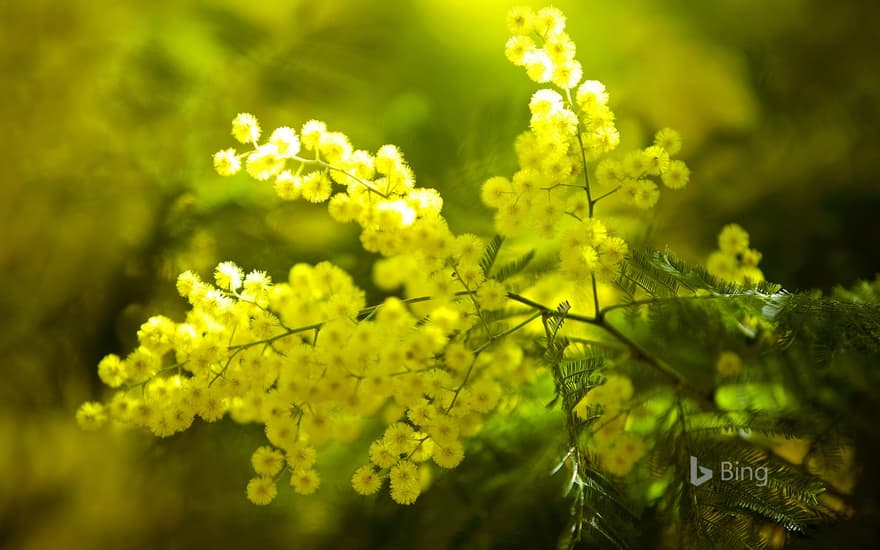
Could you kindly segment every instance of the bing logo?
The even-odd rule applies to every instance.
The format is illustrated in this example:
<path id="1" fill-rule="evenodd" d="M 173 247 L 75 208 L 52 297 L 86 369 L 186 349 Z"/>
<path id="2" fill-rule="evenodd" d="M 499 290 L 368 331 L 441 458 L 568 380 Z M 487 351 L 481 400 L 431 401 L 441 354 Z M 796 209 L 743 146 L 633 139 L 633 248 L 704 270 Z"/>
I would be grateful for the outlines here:
<path id="1" fill-rule="evenodd" d="M 768 467 L 764 466 L 757 467 L 749 466 L 740 466 L 738 461 L 722 461 L 720 464 L 720 479 L 723 481 L 757 481 L 757 486 L 765 487 L 768 482 Z M 696 456 L 690 456 L 689 480 L 692 485 L 699 487 L 713 478 L 713 470 L 700 465 Z"/>

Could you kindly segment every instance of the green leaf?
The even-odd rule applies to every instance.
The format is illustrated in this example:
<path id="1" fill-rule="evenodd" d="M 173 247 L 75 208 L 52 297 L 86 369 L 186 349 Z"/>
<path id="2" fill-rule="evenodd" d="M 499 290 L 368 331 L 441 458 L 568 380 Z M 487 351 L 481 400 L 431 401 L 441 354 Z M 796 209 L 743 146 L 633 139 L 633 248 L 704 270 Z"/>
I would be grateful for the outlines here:
<path id="1" fill-rule="evenodd" d="M 499 281 L 503 281 L 519 273 L 528 266 L 535 256 L 535 250 L 533 249 L 517 259 L 502 266 L 498 269 L 493 277 Z"/>
<path id="2" fill-rule="evenodd" d="M 504 237 L 499 235 L 495 235 L 486 248 L 480 263 L 482 269 L 484 274 L 489 274 L 497 258 L 499 252 L 504 241 Z"/>

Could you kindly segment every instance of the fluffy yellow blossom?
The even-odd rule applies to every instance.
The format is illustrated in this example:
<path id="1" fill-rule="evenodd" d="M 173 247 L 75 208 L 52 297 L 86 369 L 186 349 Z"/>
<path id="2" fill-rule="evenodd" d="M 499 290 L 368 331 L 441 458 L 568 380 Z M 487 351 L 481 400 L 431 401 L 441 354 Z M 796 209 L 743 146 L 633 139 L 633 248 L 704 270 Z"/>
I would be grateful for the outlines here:
<path id="1" fill-rule="evenodd" d="M 385 446 L 391 454 L 396 455 L 407 454 L 411 452 L 417 444 L 414 430 L 409 425 L 399 422 L 388 427 L 385 432 L 383 439 Z"/>
<path id="2" fill-rule="evenodd" d="M 551 6 L 542 8 L 536 12 L 532 20 L 532 24 L 535 31 L 544 38 L 548 39 L 558 35 L 564 31 L 566 20 L 565 15 L 557 8 Z"/>
<path id="3" fill-rule="evenodd" d="M 235 139 L 241 143 L 246 144 L 255 144 L 259 140 L 261 133 L 260 127 L 256 118 L 252 115 L 248 113 L 239 113 L 234 119 L 232 123 L 232 134 Z"/>
<path id="4" fill-rule="evenodd" d="M 299 152 L 301 147 L 299 139 L 296 133 L 292 128 L 286 127 L 280 127 L 273 131 L 268 142 L 276 147 L 278 155 L 285 158 L 295 157 Z"/>
<path id="5" fill-rule="evenodd" d="M 613 159 L 605 159 L 599 163 L 596 169 L 596 174 L 597 184 L 608 186 L 615 185 L 625 178 L 625 172 L 620 162 Z"/>
<path id="6" fill-rule="evenodd" d="M 276 449 L 268 446 L 261 446 L 253 454 L 251 458 L 251 463 L 255 472 L 260 475 L 267 476 L 273 476 L 280 472 L 284 464 L 284 457 L 282 453 Z"/>
<path id="7" fill-rule="evenodd" d="M 214 169 L 223 176 L 244 170 L 257 182 L 270 182 L 279 199 L 325 203 L 331 219 L 354 226 L 363 249 L 376 254 L 373 271 L 377 287 L 400 295 L 370 306 L 352 276 L 329 262 L 293 265 L 287 277 L 275 282 L 266 272 L 222 261 L 205 280 L 191 270 L 178 276 L 177 289 L 190 308 L 178 318 L 152 316 L 139 327 L 137 345 L 124 359 L 110 354 L 97 366 L 101 381 L 118 390 L 107 406 L 85 402 L 75 416 L 84 429 L 97 428 L 109 418 L 166 437 L 189 428 L 197 418 L 212 423 L 228 414 L 234 422 L 258 424 L 268 440 L 251 454 L 255 477 L 247 483 L 247 499 L 262 506 L 274 500 L 281 471 L 290 472 L 291 491 L 305 495 L 316 492 L 321 482 L 315 466 L 326 445 L 352 442 L 361 430 L 377 426 L 367 453 L 370 463 L 355 470 L 350 482 L 357 494 L 375 494 L 388 477 L 392 500 L 412 505 L 431 482 L 432 471 L 457 467 L 464 458 L 465 439 L 477 435 L 493 410 L 517 407 L 517 386 L 539 377 L 532 351 L 534 334 L 515 341 L 517 331 L 540 330 L 539 314 L 549 328 L 550 315 L 541 307 L 530 308 L 515 292 L 547 304 L 573 289 L 604 303 L 611 294 L 605 284 L 621 274 L 629 250 L 626 242 L 594 215 L 607 199 L 646 208 L 658 201 L 660 180 L 667 188 L 685 187 L 690 176 L 683 162 L 671 159 L 681 145 L 673 130 L 661 129 L 652 145 L 614 159 L 606 158 L 621 142 L 604 84 L 584 77 L 574 41 L 565 32 L 565 17 L 556 7 L 540 9 L 516 8 L 507 17 L 512 36 L 505 45 L 505 56 L 546 88 L 534 92 L 529 102 L 529 129 L 516 137 L 514 148 L 519 167 L 511 176 L 485 179 L 479 197 L 494 213 L 495 228 L 500 235 L 537 234 L 552 253 L 533 255 L 539 267 L 503 282 L 497 279 L 504 263 L 485 266 L 487 242 L 475 235 L 453 233 L 443 215 L 443 199 L 437 190 L 417 187 L 415 175 L 398 146 L 388 144 L 373 152 L 356 148 L 348 136 L 315 119 L 298 127 L 280 126 L 264 139 L 257 118 L 244 112 L 233 119 L 232 135 L 246 150 L 224 149 L 214 155 Z M 643 452 L 641 441 L 625 432 L 625 417 L 595 429 L 592 439 L 602 465 L 617 476 L 629 472 Z M 580 416 L 622 410 L 634 391 L 627 377 L 610 373 L 604 384 L 590 391 L 574 411 Z M 734 254 L 724 253 L 737 277 L 755 277 L 760 255 L 746 244 Z"/>
<path id="8" fill-rule="evenodd" d="M 505 46 L 505 55 L 510 62 L 518 66 L 522 66 L 526 57 L 529 52 L 536 50 L 535 42 L 529 36 L 521 35 L 516 35 L 509 38 Z"/>
<path id="9" fill-rule="evenodd" d="M 316 120 L 309 120 L 303 124 L 300 134 L 301 142 L 302 146 L 309 150 L 315 150 L 318 146 L 327 130 L 327 126 L 324 122 Z"/>
<path id="10" fill-rule="evenodd" d="M 597 454 L 603 467 L 609 472 L 614 475 L 621 476 L 628 474 L 636 463 L 644 453 L 644 444 L 641 438 L 633 434 L 624 433 L 619 435 L 615 438 L 606 446 L 600 448 Z"/>
<path id="11" fill-rule="evenodd" d="M 364 495 L 370 495 L 376 493 L 382 486 L 383 479 L 376 471 L 372 465 L 366 465 L 357 469 L 354 474 L 351 481 L 353 489 L 359 494 Z"/>
<path id="12" fill-rule="evenodd" d="M 661 176 L 663 184 L 670 189 L 680 189 L 684 187 L 688 184 L 690 177 L 690 172 L 687 166 L 683 161 L 677 160 L 671 160 Z"/>
<path id="13" fill-rule="evenodd" d="M 464 457 L 464 452 L 463 447 L 459 441 L 451 441 L 444 445 L 439 445 L 435 446 L 432 456 L 433 461 L 439 466 L 443 468 L 455 468 L 460 464 Z"/>
<path id="14" fill-rule="evenodd" d="M 727 224 L 721 231 L 718 237 L 718 246 L 722 253 L 735 254 L 744 252 L 748 249 L 749 243 L 749 237 L 747 232 L 740 226 L 736 224 Z"/>
<path id="15" fill-rule="evenodd" d="M 603 264 L 614 265 L 618 264 L 625 259 L 628 252 L 628 247 L 625 241 L 619 237 L 611 237 L 604 240 L 600 243 L 598 251 L 600 260 Z"/>
<path id="16" fill-rule="evenodd" d="M 295 469 L 291 474 L 290 483 L 295 492 L 302 495 L 311 495 L 320 487 L 320 478 L 317 472 L 313 469 Z"/>
<path id="17" fill-rule="evenodd" d="M 302 470 L 311 468 L 316 460 L 317 454 L 314 448 L 302 442 L 298 442 L 291 445 L 286 448 L 286 459 L 289 466 L 295 470 Z"/>
<path id="18" fill-rule="evenodd" d="M 534 28 L 533 24 L 535 15 L 531 8 L 527 7 L 519 6 L 513 8 L 508 12 L 507 19 L 507 25 L 509 32 L 513 35 L 528 35 Z"/>
<path id="19" fill-rule="evenodd" d="M 729 351 L 723 351 L 719 356 L 716 362 L 715 367 L 718 372 L 721 376 L 733 376 L 737 374 L 741 371 L 741 359 L 735 352 Z"/>
<path id="20" fill-rule="evenodd" d="M 654 144 L 662 148 L 670 155 L 676 155 L 681 149 L 682 142 L 679 133 L 670 128 L 662 128 L 655 136 Z"/>
<path id="21" fill-rule="evenodd" d="M 412 462 L 408 460 L 403 460 L 392 468 L 390 474 L 391 496 L 397 503 L 406 505 L 413 504 L 417 499 L 421 492 L 420 476 L 417 466 Z"/>
<path id="22" fill-rule="evenodd" d="M 226 261 L 218 264 L 215 270 L 214 275 L 217 286 L 222 289 L 235 291 L 239 289 L 243 282 L 244 274 L 241 268 L 233 262 Z"/>
<path id="23" fill-rule="evenodd" d="M 213 157 L 213 164 L 217 173 L 222 176 L 230 176 L 239 172 L 241 168 L 241 162 L 235 149 L 231 148 L 227 148 L 217 152 Z"/>
<path id="24" fill-rule="evenodd" d="M 125 365 L 119 357 L 113 353 L 104 357 L 98 364 L 98 374 L 101 380 L 107 385 L 114 388 L 118 387 L 124 383 L 126 379 Z"/>
<path id="25" fill-rule="evenodd" d="M 247 497 L 251 502 L 257 505 L 266 505 L 272 502 L 277 495 L 277 489 L 275 480 L 267 476 L 260 476 L 252 479 L 248 482 L 246 491 Z"/>
<path id="26" fill-rule="evenodd" d="M 477 291 L 477 300 L 483 308 L 490 311 L 504 308 L 507 302 L 507 290 L 504 284 L 495 280 L 491 279 L 484 282 Z"/>
<path id="27" fill-rule="evenodd" d="M 273 144 L 263 144 L 247 155 L 246 171 L 254 178 L 259 181 L 266 181 L 283 171 L 285 164 L 285 158 L 279 154 L 277 146 Z"/>
<path id="28" fill-rule="evenodd" d="M 609 97 L 605 86 L 602 82 L 594 80 L 585 80 L 578 88 L 575 95 L 576 101 L 583 111 L 590 112 L 594 111 L 597 106 L 603 106 L 608 103 Z"/>
<path id="29" fill-rule="evenodd" d="M 77 422 L 82 429 L 92 431 L 99 429 L 107 422 L 107 416 L 103 404 L 96 402 L 86 402 L 81 405 L 76 414 L 76 418 Z"/>

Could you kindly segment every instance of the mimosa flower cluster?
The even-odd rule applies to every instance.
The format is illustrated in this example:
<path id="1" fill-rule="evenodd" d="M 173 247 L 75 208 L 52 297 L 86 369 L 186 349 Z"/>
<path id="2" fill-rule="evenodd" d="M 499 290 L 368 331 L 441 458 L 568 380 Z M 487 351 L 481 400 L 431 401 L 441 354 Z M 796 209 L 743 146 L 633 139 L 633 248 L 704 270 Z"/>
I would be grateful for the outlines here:
<path id="1" fill-rule="evenodd" d="M 381 255 L 373 270 L 376 284 L 394 295 L 371 307 L 353 277 L 329 262 L 294 265 L 280 282 L 262 270 L 245 270 L 234 262 L 221 262 L 210 277 L 186 271 L 177 279 L 177 291 L 191 306 L 181 321 L 159 315 L 149 318 L 138 331 L 138 347 L 124 357 L 109 354 L 97 366 L 101 380 L 116 391 L 107 403 L 85 402 L 76 415 L 83 428 L 96 429 L 107 423 L 144 427 L 161 438 L 187 430 L 194 421 L 215 422 L 228 415 L 235 422 L 261 424 L 267 438 L 251 455 L 252 477 L 243 489 L 251 502 L 265 506 L 278 495 L 278 482 L 285 479 L 296 493 L 308 495 L 321 490 L 321 451 L 332 442 L 354 444 L 366 429 L 372 434 L 363 446 L 363 465 L 350 473 L 353 490 L 366 496 L 387 488 L 392 500 L 407 505 L 417 501 L 433 468 L 454 469 L 466 456 L 467 439 L 478 434 L 486 417 L 535 374 L 537 361 L 526 352 L 535 340 L 517 338 L 549 319 L 547 308 L 515 293 L 553 284 L 549 276 L 516 279 L 498 275 L 485 260 L 490 243 L 472 234 L 454 235 L 441 213 L 444 201 L 436 190 L 416 187 L 415 176 L 397 146 L 385 145 L 373 152 L 355 148 L 347 136 L 316 120 L 272 129 L 267 138 L 255 116 L 242 112 L 233 119 L 231 135 L 244 149 L 226 148 L 213 155 L 214 169 L 223 177 L 245 172 L 260 185 L 271 185 L 280 200 L 326 204 L 329 215 L 339 223 L 357 223 L 364 250 Z M 491 177 L 481 187 L 482 202 L 495 210 L 495 227 L 502 236 L 514 237 L 533 229 L 559 260 L 549 271 L 563 274 L 570 284 L 592 289 L 592 321 L 600 317 L 599 289 L 609 290 L 630 250 L 625 239 L 593 214 L 598 202 L 617 197 L 641 210 L 657 204 L 660 184 L 674 190 L 688 185 L 688 166 L 673 157 L 681 150 L 681 137 L 671 128 L 660 129 L 650 146 L 612 158 L 620 139 L 604 84 L 586 79 L 559 9 L 514 8 L 508 18 L 507 58 L 537 82 L 554 86 L 537 90 L 529 101 L 530 127 L 514 142 L 519 168 L 511 177 Z M 582 419 L 601 417 L 588 434 L 590 448 L 603 468 L 616 476 L 628 475 L 646 451 L 643 439 L 628 429 L 634 387 L 628 377 L 608 367 L 603 384 L 592 389 L 572 411 Z M 760 254 L 748 248 L 748 237 L 736 225 L 723 230 L 712 269 L 730 278 L 755 277 Z"/>
<path id="2" fill-rule="evenodd" d="M 87 402 L 77 414 L 82 426 L 95 429 L 108 420 L 147 428 L 161 438 L 188 429 L 196 417 L 211 423 L 228 414 L 235 422 L 263 424 L 268 444 L 256 449 L 251 460 L 255 476 L 247 485 L 247 497 L 256 504 L 269 504 L 277 494 L 277 481 L 286 474 L 294 491 L 307 496 L 320 488 L 319 451 L 331 441 L 350 442 L 357 439 L 365 419 L 380 417 L 389 421 L 386 430 L 368 447 L 369 462 L 352 474 L 352 486 L 359 494 L 373 494 L 388 481 L 393 500 L 410 505 L 419 497 L 428 464 L 447 469 L 456 467 L 465 456 L 462 440 L 479 432 L 484 418 L 515 385 L 530 376 L 521 347 L 502 338 L 507 327 L 487 321 L 486 313 L 504 307 L 508 291 L 503 283 L 487 277 L 480 265 L 485 243 L 474 235 L 453 236 L 441 214 L 442 200 L 436 190 L 416 188 L 412 172 L 395 146 L 385 145 L 373 154 L 352 148 L 347 137 L 312 119 L 298 132 L 288 127 L 276 128 L 264 144 L 258 120 L 250 114 L 238 114 L 231 125 L 233 138 L 252 147 L 251 151 L 222 150 L 213 157 L 218 174 L 230 176 L 244 168 L 256 181 L 271 181 L 280 199 L 325 202 L 334 220 L 359 223 L 364 249 L 385 255 L 390 263 L 405 258 L 413 273 L 394 271 L 411 286 L 418 284 L 430 293 L 413 299 L 392 298 L 368 308 L 363 294 L 348 274 L 330 263 L 294 265 L 285 282 L 275 282 L 263 271 L 246 272 L 232 261 L 219 263 L 210 282 L 189 271 L 177 278 L 178 292 L 193 306 L 182 323 L 155 315 L 138 331 L 139 347 L 123 359 L 113 354 L 100 361 L 98 374 L 107 385 L 120 389 L 107 405 Z M 417 314 L 408 302 L 423 302 Z"/>
<path id="3" fill-rule="evenodd" d="M 506 57 L 515 65 L 523 67 L 531 79 L 542 84 L 549 83 L 556 87 L 541 89 L 534 93 L 529 104 L 531 114 L 530 129 L 517 138 L 515 148 L 520 168 L 511 178 L 493 177 L 483 184 L 482 201 L 496 210 L 495 227 L 502 235 L 518 235 L 531 226 L 546 239 L 559 238 L 561 269 L 572 281 L 588 281 L 593 277 L 609 283 L 629 250 L 626 242 L 594 216 L 594 208 L 599 201 L 617 194 L 630 204 L 642 209 L 653 208 L 660 196 L 657 179 L 671 189 L 682 189 L 689 182 L 689 170 L 683 162 L 672 158 L 682 148 L 678 132 L 668 128 L 660 130 L 649 147 L 629 152 L 620 159 L 606 156 L 617 148 L 620 138 L 604 84 L 595 80 L 583 80 L 582 65 L 575 60 L 576 46 L 565 31 L 565 17 L 557 8 L 548 7 L 535 12 L 528 8 L 514 8 L 508 16 L 508 26 L 512 35 L 506 45 Z"/>
<path id="4" fill-rule="evenodd" d="M 749 281 L 755 282 L 764 280 L 763 274 L 758 265 L 762 257 L 762 253 L 749 247 L 749 235 L 739 224 L 729 224 L 724 226 L 718 236 L 718 249 L 710 254 L 705 265 L 711 274 L 726 280 L 742 283 Z"/>

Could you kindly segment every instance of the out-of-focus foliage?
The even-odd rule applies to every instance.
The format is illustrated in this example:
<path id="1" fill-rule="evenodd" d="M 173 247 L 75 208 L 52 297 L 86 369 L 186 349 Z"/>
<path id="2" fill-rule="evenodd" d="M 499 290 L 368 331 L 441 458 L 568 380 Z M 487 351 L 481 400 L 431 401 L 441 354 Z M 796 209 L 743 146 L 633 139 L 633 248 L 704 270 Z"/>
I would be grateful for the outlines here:
<path id="1" fill-rule="evenodd" d="M 510 142 L 528 120 L 524 106 L 532 88 L 502 59 L 506 2 L 309 2 L 157 1 L 148 3 L 32 0 L 0 3 L 0 145 L 5 154 L 0 186 L 0 308 L 4 313 L 0 399 L 0 543 L 23 548 L 79 547 L 150 546 L 173 539 L 182 547 L 304 541 L 329 547 L 337 531 L 330 509 L 300 509 L 292 497 L 290 514 L 255 511 L 240 499 L 241 480 L 223 476 L 241 470 L 258 434 L 199 437 L 158 444 L 130 435 L 93 434 L 84 439 L 69 417 L 76 404 L 99 391 L 93 365 L 102 354 L 130 348 L 134 327 L 158 310 L 174 311 L 171 278 L 184 269 L 205 270 L 227 256 L 280 273 L 294 261 L 330 258 L 358 274 L 368 274 L 371 259 L 357 253 L 356 236 L 331 225 L 320 209 L 277 204 L 270 191 L 244 179 L 220 181 L 210 168 L 210 154 L 228 141 L 226 122 L 236 111 L 252 109 L 273 123 L 321 117 L 372 148 L 388 141 L 403 145 L 424 186 L 439 187 L 447 199 L 447 216 L 459 231 L 488 229 L 491 217 L 474 199 L 480 181 L 514 163 Z M 875 154 L 880 90 L 873 29 L 878 9 L 867 1 L 837 5 L 810 0 L 657 3 L 629 0 L 622 2 L 562 2 L 585 62 L 585 74 L 608 83 L 622 133 L 641 145 L 663 120 L 686 136 L 683 155 L 694 168 L 692 193 L 671 198 L 652 225 L 656 245 L 670 243 L 691 260 L 706 256 L 722 224 L 741 222 L 765 254 L 764 272 L 791 287 L 829 286 L 871 276 L 879 264 L 870 224 L 877 195 Z M 536 517 L 533 510 L 499 510 L 486 518 L 462 512 L 456 539 L 478 548 L 508 532 L 514 517 Z M 485 451 L 502 472 L 531 437 L 541 438 L 524 426 L 519 434 L 498 433 L 499 448 Z M 415 517 L 429 539 L 431 518 L 370 505 L 346 504 L 387 519 L 389 527 Z M 194 529 L 207 523 L 226 526 L 222 533 Z M 380 537 L 363 523 L 348 532 Z M 222 457 L 199 464 L 184 456 Z M 472 476 L 487 471 L 475 456 Z"/>

